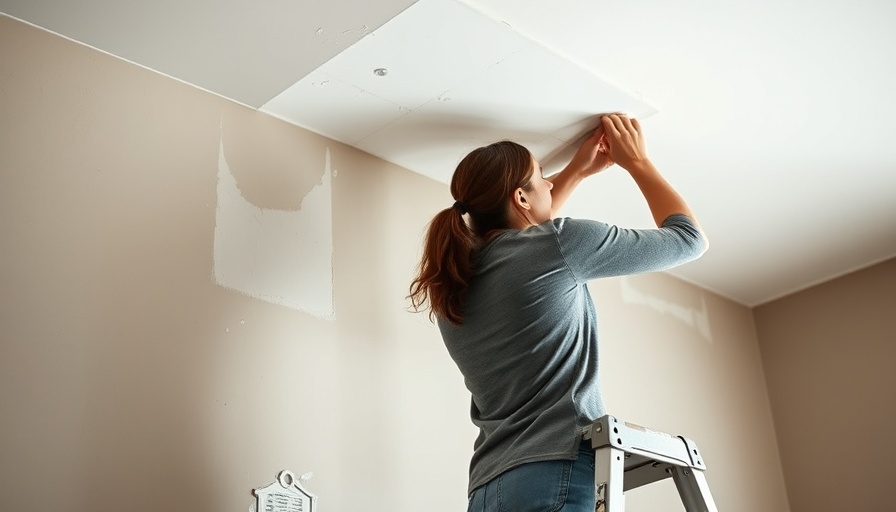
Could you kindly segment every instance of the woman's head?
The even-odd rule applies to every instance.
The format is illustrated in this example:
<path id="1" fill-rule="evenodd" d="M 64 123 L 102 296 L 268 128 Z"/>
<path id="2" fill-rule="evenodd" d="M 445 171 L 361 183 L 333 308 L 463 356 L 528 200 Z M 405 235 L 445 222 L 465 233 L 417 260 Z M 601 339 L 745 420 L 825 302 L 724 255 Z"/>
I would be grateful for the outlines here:
<path id="1" fill-rule="evenodd" d="M 531 190 L 534 158 L 524 146 L 511 141 L 501 141 L 473 150 L 459 164 L 454 173 L 451 184 L 451 194 L 469 214 L 472 228 L 480 238 L 495 230 L 510 227 L 511 202 L 517 189 Z"/>
<path id="2" fill-rule="evenodd" d="M 474 277 L 473 254 L 482 241 L 498 230 L 539 223 L 550 218 L 551 203 L 550 192 L 551 184 L 542 178 L 540 167 L 526 147 L 510 141 L 502 141 L 473 150 L 458 165 L 453 176 L 450 189 L 457 206 L 444 209 L 436 215 L 430 224 L 426 237 L 423 254 L 416 278 L 411 282 L 410 297 L 413 307 L 418 310 L 428 304 L 431 313 L 459 325 L 463 317 L 462 306 L 470 280 Z M 464 218 L 465 213 L 469 218 L 469 226 Z"/>

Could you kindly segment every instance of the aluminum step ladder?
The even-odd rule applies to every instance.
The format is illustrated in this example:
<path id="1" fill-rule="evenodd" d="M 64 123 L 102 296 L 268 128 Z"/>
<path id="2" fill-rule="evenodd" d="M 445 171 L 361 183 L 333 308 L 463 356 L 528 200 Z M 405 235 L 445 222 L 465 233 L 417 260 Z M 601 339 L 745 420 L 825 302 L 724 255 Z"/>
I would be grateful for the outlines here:
<path id="1" fill-rule="evenodd" d="M 595 476 L 597 507 L 598 512 L 625 512 L 624 492 L 670 477 L 673 479 L 687 512 L 718 512 L 715 505 L 704 474 L 706 468 L 696 444 L 686 437 L 674 436 L 622 421 L 615 417 L 606 415 L 593 422 L 584 433 L 584 439 L 590 439 L 595 453 Z"/>

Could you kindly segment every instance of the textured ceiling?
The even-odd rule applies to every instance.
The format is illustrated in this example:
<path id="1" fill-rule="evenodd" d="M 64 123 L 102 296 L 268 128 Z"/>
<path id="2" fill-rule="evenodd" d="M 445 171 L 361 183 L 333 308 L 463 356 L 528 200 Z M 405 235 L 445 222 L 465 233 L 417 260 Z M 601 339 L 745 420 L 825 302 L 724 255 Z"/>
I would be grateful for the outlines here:
<path id="1" fill-rule="evenodd" d="M 526 143 L 543 159 L 565 148 L 588 123 L 588 116 L 608 109 L 629 111 L 642 117 L 652 158 L 694 207 L 711 239 L 711 250 L 701 259 L 671 273 L 750 307 L 896 255 L 896 155 L 889 146 L 896 129 L 896 72 L 895 2 L 833 0 L 776 2 L 605 0 L 380 0 L 376 2 L 271 0 L 259 3 L 224 0 L 114 2 L 110 0 L 0 0 L 1 12 L 355 146 L 444 182 L 463 153 L 484 139 L 510 137 Z M 650 216 L 630 179 L 616 168 L 585 182 L 562 213 L 629 225 L 650 226 Z M 386 77 L 372 74 L 374 68 L 387 68 Z"/>

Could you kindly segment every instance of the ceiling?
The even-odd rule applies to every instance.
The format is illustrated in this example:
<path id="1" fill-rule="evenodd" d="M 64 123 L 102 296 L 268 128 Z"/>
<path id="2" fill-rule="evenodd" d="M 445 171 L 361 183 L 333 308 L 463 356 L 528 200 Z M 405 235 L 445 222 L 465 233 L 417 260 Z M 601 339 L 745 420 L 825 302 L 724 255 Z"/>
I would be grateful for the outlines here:
<path id="1" fill-rule="evenodd" d="M 555 169 L 600 111 L 625 111 L 642 119 L 651 158 L 692 205 L 711 241 L 711 250 L 702 258 L 670 273 L 750 307 L 896 256 L 896 153 L 889 145 L 896 132 L 896 30 L 896 2 L 861 0 L 720 1 L 602 0 L 336 0 L 194 1 L 0 0 L 0 12 L 346 143 L 446 183 L 455 165 L 470 148 L 505 137 L 527 144 L 548 169 Z M 615 168 L 586 181 L 561 213 L 633 226 L 650 226 L 650 216 L 631 179 Z"/>

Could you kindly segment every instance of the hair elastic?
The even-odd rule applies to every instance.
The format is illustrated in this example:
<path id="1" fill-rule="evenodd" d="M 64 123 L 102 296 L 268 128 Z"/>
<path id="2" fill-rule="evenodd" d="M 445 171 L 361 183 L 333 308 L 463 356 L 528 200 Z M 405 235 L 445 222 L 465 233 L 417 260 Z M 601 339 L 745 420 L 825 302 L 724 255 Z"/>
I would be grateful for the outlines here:
<path id="1" fill-rule="evenodd" d="M 461 202 L 457 201 L 456 200 L 452 207 L 460 212 L 461 215 L 466 214 L 467 212 L 466 208 L 464 206 Z"/>

